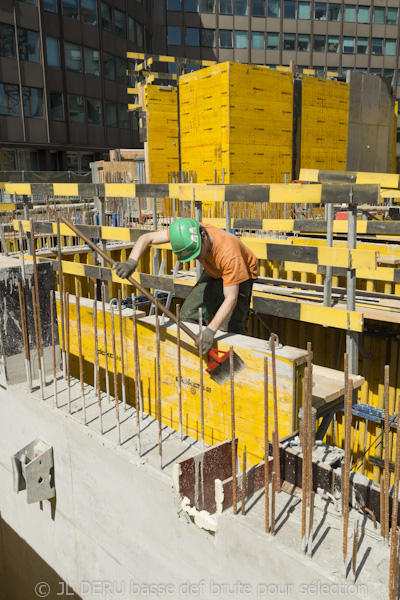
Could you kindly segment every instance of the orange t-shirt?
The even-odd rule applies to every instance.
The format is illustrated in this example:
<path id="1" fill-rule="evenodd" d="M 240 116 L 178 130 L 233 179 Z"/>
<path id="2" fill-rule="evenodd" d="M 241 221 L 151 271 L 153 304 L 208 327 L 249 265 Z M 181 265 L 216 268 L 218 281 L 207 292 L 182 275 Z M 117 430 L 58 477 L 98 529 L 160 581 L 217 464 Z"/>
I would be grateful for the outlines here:
<path id="1" fill-rule="evenodd" d="M 200 223 L 212 237 L 213 242 L 212 251 L 204 261 L 200 261 L 207 274 L 216 279 L 223 278 L 223 286 L 230 286 L 239 284 L 250 279 L 257 279 L 257 257 L 251 250 L 247 248 L 239 238 L 229 232 L 220 229 L 212 225 Z"/>

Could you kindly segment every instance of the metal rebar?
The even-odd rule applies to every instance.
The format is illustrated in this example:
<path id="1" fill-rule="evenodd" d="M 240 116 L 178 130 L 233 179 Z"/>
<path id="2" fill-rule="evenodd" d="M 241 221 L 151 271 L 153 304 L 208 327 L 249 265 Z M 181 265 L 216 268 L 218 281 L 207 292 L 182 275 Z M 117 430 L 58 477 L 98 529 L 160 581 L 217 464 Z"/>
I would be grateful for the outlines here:
<path id="1" fill-rule="evenodd" d="M 390 561 L 389 576 L 389 599 L 395 598 L 396 591 L 395 588 L 395 571 L 396 567 L 395 565 L 397 557 L 397 535 L 398 509 L 399 489 L 400 467 L 400 394 L 398 398 L 397 417 L 396 440 L 396 447 L 395 466 L 393 490 L 392 503 L 391 535 Z"/>
<path id="2" fill-rule="evenodd" d="M 202 448 L 206 447 L 205 446 L 204 431 L 204 400 L 203 377 L 203 353 L 202 330 L 202 308 L 200 307 L 198 311 L 199 321 L 199 374 L 200 396 L 200 408 L 201 430 L 201 438 Z"/>
<path id="3" fill-rule="evenodd" d="M 57 220 L 57 246 L 58 268 L 59 291 L 60 297 L 60 313 L 61 323 L 62 345 L 62 360 L 64 379 L 66 376 L 66 367 L 65 344 L 64 314 L 64 286 L 62 266 L 61 247 L 60 222 L 58 217 Z"/>
<path id="4" fill-rule="evenodd" d="M 40 359 L 41 364 L 41 368 L 40 373 L 42 381 L 42 389 L 45 385 L 45 371 L 43 351 L 42 338 L 42 330 L 41 317 L 40 302 L 39 289 L 38 276 L 36 254 L 36 244 L 34 234 L 34 229 L 33 220 L 30 221 L 31 226 L 32 248 L 32 257 L 34 276 L 35 300 L 37 308 L 36 313 L 38 332 L 38 341 L 39 345 L 37 349 Z"/>
<path id="5" fill-rule="evenodd" d="M 68 412 L 71 413 L 71 396 L 70 373 L 70 313 L 70 309 L 69 294 L 67 291 L 65 299 L 65 320 L 66 342 L 66 358 L 67 378 L 68 400 Z"/>
<path id="6" fill-rule="evenodd" d="M 163 469 L 162 462 L 162 416 L 161 393 L 161 368 L 160 345 L 160 332 L 158 312 L 158 305 L 156 302 L 155 307 L 155 317 L 156 339 L 156 358 L 157 380 L 157 403 L 158 425 L 158 441 L 159 459 L 160 469 Z"/>
<path id="7" fill-rule="evenodd" d="M 107 335 L 106 315 L 105 302 L 105 285 L 103 281 L 101 288 L 102 309 L 103 317 L 103 327 L 104 347 L 105 363 L 106 385 L 107 400 L 110 402 L 110 394 L 109 377 L 108 358 Z"/>
<path id="8" fill-rule="evenodd" d="M 55 405 L 58 409 L 57 383 L 56 366 L 56 358 L 55 339 L 55 335 L 54 331 L 55 325 L 54 312 L 55 294 L 54 290 L 51 290 L 50 293 L 51 318 L 51 324 L 52 346 L 53 370 L 54 392 L 54 399 Z"/>
<path id="9" fill-rule="evenodd" d="M 241 514 L 245 516 L 245 500 L 247 492 L 247 480 L 246 473 L 247 453 L 245 449 L 243 452 L 243 460 L 242 481 L 242 491 L 241 510 Z"/>
<path id="10" fill-rule="evenodd" d="M 99 364 L 98 341 L 98 330 L 97 321 L 98 317 L 97 304 L 97 283 L 95 283 L 94 286 L 93 317 L 94 332 L 95 352 L 94 360 L 95 364 L 96 382 L 95 390 L 97 393 L 98 404 L 99 410 L 99 418 L 100 432 L 103 436 L 103 423 L 102 406 L 101 397 L 100 374 Z"/>
<path id="11" fill-rule="evenodd" d="M 178 303 L 176 306 L 177 332 L 177 349 L 178 383 L 178 399 L 179 421 L 179 431 L 181 442 L 183 438 L 182 419 L 182 387 L 181 364 L 181 341 L 180 318 L 180 306 Z"/>
<path id="12" fill-rule="evenodd" d="M 385 528 L 386 523 L 385 512 L 385 500 L 384 496 L 385 492 L 385 483 L 383 475 L 380 480 L 380 532 L 383 539 L 385 540 L 386 535 Z"/>
<path id="13" fill-rule="evenodd" d="M 347 558 L 348 536 L 349 512 L 350 463 L 351 437 L 352 402 L 353 390 L 353 382 L 350 378 L 348 381 L 347 394 L 345 401 L 345 438 L 344 442 L 345 450 L 344 473 L 344 482 L 343 513 L 343 561 L 344 577 L 347 577 Z"/>
<path id="14" fill-rule="evenodd" d="M 141 455 L 140 422 L 140 392 L 139 369 L 139 358 L 138 343 L 136 311 L 136 304 L 133 296 L 132 300 L 133 314 L 132 324 L 133 328 L 134 371 L 135 389 L 136 422 L 137 432 L 137 451 L 140 457 Z"/>
<path id="15" fill-rule="evenodd" d="M 358 544 L 359 522 L 358 517 L 356 517 L 354 522 L 353 539 L 352 561 L 352 565 L 353 581 L 355 582 L 356 577 L 357 561 Z"/>
<path id="16" fill-rule="evenodd" d="M 121 359 L 121 373 L 122 395 L 123 404 L 124 412 L 126 409 L 126 397 L 125 374 L 124 351 L 123 335 L 122 314 L 122 304 L 121 291 L 119 288 L 118 293 L 119 319 L 119 325 L 120 325 L 119 329 L 120 337 Z"/>
<path id="17" fill-rule="evenodd" d="M 29 392 L 33 391 L 32 390 L 32 384 L 30 362 L 29 340 L 28 338 L 26 314 L 23 289 L 22 288 L 21 282 L 18 282 L 18 288 L 20 308 L 22 332 L 25 358 L 25 362 L 27 381 Z"/>
<path id="18" fill-rule="evenodd" d="M 273 470 L 272 475 L 272 488 L 271 509 L 271 534 L 275 536 L 275 515 L 276 493 L 276 482 L 277 480 L 275 470 Z"/>
<path id="19" fill-rule="evenodd" d="M 278 409 L 276 373 L 275 339 L 275 334 L 273 333 L 271 334 L 272 346 L 272 367 L 273 389 L 274 415 L 274 425 L 276 434 L 274 438 L 274 470 L 276 474 L 277 480 L 276 491 L 279 493 L 281 490 L 281 471 L 280 466 L 279 443 L 278 416 Z"/>
<path id="20" fill-rule="evenodd" d="M 120 419 L 119 411 L 118 398 L 118 374 L 117 369 L 116 350 L 115 331 L 114 314 L 114 310 L 111 306 L 111 325 L 112 339 L 113 361 L 113 369 L 114 391 L 115 408 L 117 424 L 118 440 L 118 444 L 121 445 Z"/>
<path id="21" fill-rule="evenodd" d="M 21 264 L 22 278 L 23 282 L 26 282 L 25 263 L 23 248 L 23 241 L 22 234 L 23 230 L 22 221 L 19 221 L 18 234 L 19 232 L 19 247 L 21 260 Z"/>
<path id="22" fill-rule="evenodd" d="M 264 356 L 264 456 L 265 460 L 264 475 L 265 501 L 265 529 L 266 533 L 269 533 L 269 437 L 268 408 L 268 358 Z"/>
<path id="23" fill-rule="evenodd" d="M 314 526 L 313 528 L 314 522 L 314 507 L 315 493 L 312 489 L 311 491 L 309 501 L 310 502 L 309 515 L 309 525 L 308 540 L 308 544 L 307 553 L 309 557 L 312 557 L 313 544 Z"/>
<path id="24" fill-rule="evenodd" d="M 83 420 L 85 426 L 87 424 L 86 409 L 86 403 L 84 387 L 83 362 L 82 343 L 81 326 L 80 303 L 80 287 L 78 283 L 76 298 L 76 309 L 77 331 L 78 339 L 79 357 L 79 361 L 80 381 L 82 401 L 83 415 Z"/>
<path id="25" fill-rule="evenodd" d="M 384 371 L 384 480 L 385 484 L 384 505 L 384 513 L 385 521 L 384 530 L 385 544 L 389 546 L 389 480 L 390 476 L 389 467 L 389 429 L 390 431 L 389 422 L 389 392 L 390 370 L 389 365 L 386 365 Z"/>
<path id="26" fill-rule="evenodd" d="M 302 528 L 301 532 L 302 548 L 303 553 L 306 553 L 307 547 L 307 519 L 308 487 L 308 439 L 309 434 L 308 427 L 308 403 L 309 397 L 308 388 L 310 380 L 309 379 L 309 367 L 305 367 L 305 379 L 304 404 L 302 426 L 302 452 L 303 456 L 302 467 Z"/>
<path id="27" fill-rule="evenodd" d="M 35 286 L 33 284 L 32 289 L 32 301 L 34 320 L 35 334 L 36 344 L 36 348 L 38 363 L 38 370 L 39 382 L 41 393 L 41 398 L 44 399 L 44 394 L 42 372 L 41 374 L 42 365 L 40 355 L 39 332 L 38 322 L 37 317 L 36 294 L 35 290 Z"/>
<path id="28" fill-rule="evenodd" d="M 236 445 L 235 420 L 235 407 L 234 384 L 234 353 L 233 348 L 234 347 L 230 346 L 229 362 L 230 368 L 230 384 L 231 406 L 231 438 L 232 460 L 232 483 L 233 505 L 233 511 L 236 516 L 237 513 L 237 489 L 236 466 L 236 456 L 237 452 Z"/>

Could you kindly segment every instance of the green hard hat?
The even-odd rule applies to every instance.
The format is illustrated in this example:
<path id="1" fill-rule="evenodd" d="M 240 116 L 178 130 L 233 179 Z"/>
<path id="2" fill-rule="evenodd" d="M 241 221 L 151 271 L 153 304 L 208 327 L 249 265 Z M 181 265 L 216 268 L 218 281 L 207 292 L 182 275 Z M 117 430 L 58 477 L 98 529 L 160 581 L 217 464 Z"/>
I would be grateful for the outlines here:
<path id="1" fill-rule="evenodd" d="M 169 236 L 172 248 L 177 255 L 180 262 L 186 262 L 196 258 L 199 254 L 201 250 L 201 244 L 200 225 L 196 220 L 189 218 L 181 218 L 172 223 L 169 228 Z"/>

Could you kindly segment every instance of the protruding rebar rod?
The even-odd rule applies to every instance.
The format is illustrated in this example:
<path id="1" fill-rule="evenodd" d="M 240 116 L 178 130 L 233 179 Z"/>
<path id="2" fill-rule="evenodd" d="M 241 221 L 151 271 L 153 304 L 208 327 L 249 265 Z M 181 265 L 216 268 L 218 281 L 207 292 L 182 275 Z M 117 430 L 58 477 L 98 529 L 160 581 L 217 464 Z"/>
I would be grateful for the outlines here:
<path id="1" fill-rule="evenodd" d="M 120 417 L 119 412 L 118 387 L 118 376 L 117 367 L 116 350 L 115 333 L 114 310 L 111 306 L 111 325 L 112 339 L 113 361 L 113 368 L 114 390 L 115 407 L 117 424 L 118 438 L 118 444 L 121 445 Z"/>
<path id="2" fill-rule="evenodd" d="M 68 412 L 71 413 L 71 393 L 70 370 L 70 309 L 69 294 L 67 291 L 65 299 L 66 300 L 65 305 L 65 320 L 66 342 L 66 357 L 67 377 L 68 399 Z"/>
<path id="3" fill-rule="evenodd" d="M 133 295 L 132 299 L 133 315 L 133 335 L 134 357 L 134 368 L 135 390 L 136 419 L 137 435 L 137 451 L 140 457 L 141 455 L 140 422 L 140 397 L 139 354 L 138 344 L 137 325 L 137 320 L 135 299 Z"/>
<path id="4" fill-rule="evenodd" d="M 389 577 L 389 599 L 394 600 L 397 596 L 397 590 L 395 587 L 395 575 L 397 555 L 397 547 L 398 535 L 397 531 L 398 511 L 399 490 L 400 468 L 400 394 L 398 398 L 397 412 L 396 445 L 395 467 L 392 502 L 391 536 L 390 560 Z"/>
<path id="5" fill-rule="evenodd" d="M 275 334 L 273 333 L 271 334 L 272 346 L 272 367 L 273 389 L 274 413 L 274 425 L 276 434 L 274 438 L 275 441 L 274 446 L 274 470 L 276 474 L 277 479 L 276 486 L 276 491 L 279 493 L 281 490 L 281 475 L 280 462 L 279 439 L 278 416 L 278 403 L 277 392 L 276 369 L 275 342 Z"/>
<path id="6" fill-rule="evenodd" d="M 303 459 L 302 464 L 302 528 L 301 532 L 302 548 L 303 553 L 306 553 L 307 547 L 307 534 L 308 490 L 309 486 L 308 457 L 309 444 L 308 443 L 309 432 L 308 427 L 309 423 L 308 418 L 308 407 L 309 395 L 308 388 L 310 383 L 309 372 L 309 367 L 305 367 L 305 380 L 304 403 L 302 425 L 301 439 Z"/>
<path id="7" fill-rule="evenodd" d="M 61 245 L 60 224 L 59 218 L 57 218 L 57 245 L 58 267 L 59 294 L 60 296 L 60 314 L 61 324 L 62 346 L 62 359 L 63 371 L 64 379 L 66 376 L 66 367 L 65 344 L 64 314 L 64 285 L 62 265 L 61 249 Z"/>
<path id="8" fill-rule="evenodd" d="M 39 354 L 41 364 L 41 368 L 40 373 L 42 381 L 42 390 L 44 387 L 46 382 L 43 350 L 42 339 L 42 328 L 41 319 L 40 300 L 39 289 L 38 276 L 36 254 L 36 243 L 34 234 L 34 230 L 33 219 L 30 222 L 31 229 L 32 247 L 32 257 L 34 276 L 35 297 L 36 307 L 37 308 L 36 313 L 38 332 L 38 339 L 39 347 L 36 349 Z"/>
<path id="9" fill-rule="evenodd" d="M 389 422 L 389 392 L 390 370 L 389 365 L 386 365 L 384 371 L 384 480 L 385 484 L 384 505 L 385 505 L 384 510 L 385 523 L 384 528 L 385 544 L 389 546 L 389 480 L 390 476 L 389 467 L 389 433 L 390 429 Z"/>
<path id="10" fill-rule="evenodd" d="M 310 495 L 310 497 L 309 502 L 310 500 L 309 517 L 309 522 L 308 543 L 307 554 L 311 559 L 312 555 L 313 547 L 314 523 L 314 507 L 315 493 L 312 489 Z"/>
<path id="11" fill-rule="evenodd" d="M 181 364 L 181 340 L 180 317 L 180 306 L 178 303 L 176 306 L 177 332 L 177 355 L 178 377 L 178 400 L 179 422 L 179 431 L 181 442 L 183 438 L 182 417 L 182 387 Z"/>
<path id="12" fill-rule="evenodd" d="M 358 517 L 356 517 L 354 522 L 353 539 L 352 561 L 352 567 L 353 581 L 354 583 L 356 578 L 357 560 L 358 544 L 359 522 Z"/>
<path id="13" fill-rule="evenodd" d="M 103 317 L 103 326 L 104 346 L 105 364 L 106 386 L 107 399 L 110 403 L 110 392 L 109 379 L 108 356 L 107 333 L 106 317 L 105 300 L 105 285 L 103 281 L 101 288 L 102 309 Z"/>
<path id="14" fill-rule="evenodd" d="M 380 480 L 380 529 L 381 535 L 384 541 L 386 539 L 385 530 L 386 521 L 385 514 L 385 483 L 384 476 L 382 476 Z"/>
<path id="15" fill-rule="evenodd" d="M 206 447 L 205 446 L 204 431 L 204 400 L 203 377 L 203 354 L 202 331 L 202 308 L 200 307 L 198 312 L 199 320 L 199 364 L 199 374 L 200 396 L 200 407 L 201 429 L 201 438 L 202 448 Z"/>
<path id="16" fill-rule="evenodd" d="M 81 325 L 80 302 L 80 286 L 78 285 L 76 297 L 76 309 L 77 331 L 78 338 L 79 358 L 80 384 L 81 386 L 82 408 L 83 410 L 83 422 L 85 426 L 87 424 L 86 407 L 86 402 L 84 386 L 83 360 L 82 343 Z"/>
<path id="17" fill-rule="evenodd" d="M 19 232 L 18 230 L 19 236 L 19 249 L 20 251 L 21 263 L 22 279 L 25 284 L 26 281 L 25 266 L 25 262 L 23 248 L 23 240 L 22 236 L 23 230 L 22 221 L 19 221 Z"/>
<path id="18" fill-rule="evenodd" d="M 30 393 L 32 390 L 32 379 L 31 372 L 30 357 L 29 338 L 27 328 L 26 309 L 24 292 L 22 286 L 20 281 L 18 285 L 21 320 L 22 334 L 23 338 L 25 358 L 25 363 L 27 379 L 28 389 Z"/>
<path id="19" fill-rule="evenodd" d="M 55 323 L 54 314 L 55 294 L 54 290 L 51 290 L 50 293 L 51 318 L 51 324 L 52 346 L 53 370 L 54 394 L 54 399 L 55 405 L 58 409 L 57 383 L 56 362 L 55 334 Z"/>
<path id="20" fill-rule="evenodd" d="M 121 291 L 119 288 L 118 293 L 119 319 L 119 326 L 120 324 L 119 330 L 120 336 L 121 358 L 121 374 L 122 396 L 124 412 L 126 409 L 126 397 L 125 374 L 124 350 L 123 334 L 122 315 L 122 304 Z"/>
<path id="21" fill-rule="evenodd" d="M 36 344 L 36 348 L 38 363 L 38 370 L 39 382 L 41 393 L 41 398 L 44 399 L 44 393 L 42 371 L 41 373 L 42 368 L 42 364 L 40 356 L 39 328 L 38 324 L 36 298 L 35 286 L 33 284 L 32 289 L 32 301 L 34 320 L 35 334 Z"/>
<path id="22" fill-rule="evenodd" d="M 237 513 L 237 489 L 236 466 L 237 458 L 236 460 L 237 452 L 236 443 L 235 420 L 235 406 L 234 383 L 234 353 L 233 348 L 231 345 L 229 358 L 230 364 L 230 383 L 231 405 L 231 434 L 232 456 L 232 479 L 233 507 L 233 511 L 236 516 Z"/>
<path id="23" fill-rule="evenodd" d="M 242 480 L 242 492 L 241 509 L 241 513 L 244 517 L 245 513 L 245 502 L 247 491 L 247 482 L 246 473 L 247 453 L 245 449 L 243 452 L 243 459 Z"/>
<path id="24" fill-rule="evenodd" d="M 94 285 L 93 317 L 94 330 L 95 352 L 94 360 L 95 364 L 96 381 L 95 390 L 97 393 L 98 404 L 99 410 L 99 420 L 100 432 L 103 436 L 103 423 L 102 406 L 101 397 L 100 374 L 99 364 L 98 341 L 98 330 L 97 321 L 98 317 L 97 302 L 97 281 Z"/>
<path id="25" fill-rule="evenodd" d="M 275 536 L 275 514 L 276 492 L 276 480 L 277 482 L 275 470 L 274 472 L 274 469 L 271 476 L 272 478 L 272 488 L 271 509 L 271 534 Z"/>
<path id="26" fill-rule="evenodd" d="M 266 533 L 269 533 L 269 442 L 268 403 L 268 358 L 264 356 L 264 457 L 265 461 L 264 476 L 265 500 L 265 529 Z"/>
<path id="27" fill-rule="evenodd" d="M 343 520 L 343 561 L 344 577 L 347 577 L 347 558 L 348 536 L 349 512 L 349 499 L 350 477 L 350 462 L 351 440 L 352 403 L 353 391 L 353 381 L 348 378 L 347 395 L 345 398 L 345 437 L 344 444 L 345 448 L 344 475 Z"/>
<path id="28" fill-rule="evenodd" d="M 162 462 L 162 414 L 161 391 L 161 368 L 160 345 L 160 332 L 158 310 L 158 305 L 156 302 L 155 307 L 155 317 L 156 339 L 156 358 L 157 380 L 157 395 L 156 393 L 157 401 L 158 427 L 158 439 L 159 459 L 160 469 L 164 468 L 163 467 Z"/>

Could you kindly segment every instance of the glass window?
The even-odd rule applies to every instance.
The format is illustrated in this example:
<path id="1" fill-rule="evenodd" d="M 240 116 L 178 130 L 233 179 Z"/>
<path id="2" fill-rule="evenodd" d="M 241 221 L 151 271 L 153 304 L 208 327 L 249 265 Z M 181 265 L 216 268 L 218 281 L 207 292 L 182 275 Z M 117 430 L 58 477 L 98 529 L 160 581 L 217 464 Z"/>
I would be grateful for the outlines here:
<path id="1" fill-rule="evenodd" d="M 22 87 L 24 117 L 39 118 L 43 118 L 43 89 L 31 87 L 23 86 Z"/>
<path id="2" fill-rule="evenodd" d="M 68 42 L 64 42 L 65 52 L 65 63 L 66 69 L 72 71 L 82 73 L 82 56 L 81 47 L 77 45 Z"/>
<path id="3" fill-rule="evenodd" d="M 356 6 L 354 5 L 345 5 L 344 8 L 344 21 L 347 22 L 356 22 Z"/>
<path id="4" fill-rule="evenodd" d="M 264 34 L 264 32 L 260 32 L 254 31 L 252 33 L 252 48 L 255 49 L 259 49 L 264 50 L 265 46 L 264 39 L 265 39 Z"/>
<path id="5" fill-rule="evenodd" d="M 59 92 L 50 92 L 50 97 L 51 119 L 54 121 L 65 121 L 64 112 L 63 94 Z"/>
<path id="6" fill-rule="evenodd" d="M 397 25 L 398 23 L 398 8 L 391 7 L 387 7 L 387 16 L 386 23 L 390 25 Z"/>
<path id="7" fill-rule="evenodd" d="M 384 24 L 385 20 L 385 8 L 381 7 L 374 7 L 373 22 L 373 23 L 378 24 Z"/>
<path id="8" fill-rule="evenodd" d="M 385 42 L 385 55 L 395 56 L 396 54 L 396 39 L 386 39 Z"/>
<path id="9" fill-rule="evenodd" d="M 369 18 L 370 13 L 369 10 L 369 6 L 359 6 L 358 9 L 358 22 L 361 23 L 369 23 Z"/>
<path id="10" fill-rule="evenodd" d="M 127 60 L 124 58 L 116 56 L 116 79 L 118 83 L 121 83 L 127 85 L 128 83 L 126 72 L 127 70 Z"/>
<path id="11" fill-rule="evenodd" d="M 145 31 L 145 39 L 146 43 L 145 50 L 147 53 L 152 53 L 153 51 L 153 42 L 152 37 L 148 30 L 146 28 Z"/>
<path id="12" fill-rule="evenodd" d="M 252 15 L 254 16 L 265 17 L 265 0 L 252 0 Z M 220 0 L 220 4 L 221 2 L 221 0 Z"/>
<path id="13" fill-rule="evenodd" d="M 77 20 L 79 19 L 79 11 L 78 0 L 62 0 L 62 5 L 63 15 L 66 17 L 71 18 Z"/>
<path id="14" fill-rule="evenodd" d="M 220 14 L 233 14 L 233 0 L 220 0 L 219 7 L 220 5 Z"/>
<path id="15" fill-rule="evenodd" d="M 103 2 L 101 2 L 101 25 L 104 30 L 111 31 L 113 30 L 113 28 L 112 9 L 110 5 Z"/>
<path id="16" fill-rule="evenodd" d="M 138 22 L 136 23 L 137 27 L 137 33 L 136 31 L 137 37 L 137 46 L 141 49 L 145 48 L 144 47 L 143 27 L 144 26 L 140 23 Z"/>
<path id="17" fill-rule="evenodd" d="M 326 50 L 326 36 L 322 35 L 314 35 L 314 51 L 317 52 L 325 52 Z"/>
<path id="18" fill-rule="evenodd" d="M 328 52 L 337 53 L 339 52 L 339 48 L 340 40 L 338 36 L 328 36 L 328 49 L 327 47 Z"/>
<path id="19" fill-rule="evenodd" d="M 334 4 L 330 3 L 328 9 L 328 20 L 331 21 L 340 21 L 341 17 L 341 5 L 339 4 Z"/>
<path id="20" fill-rule="evenodd" d="M 215 46 L 215 30 L 213 29 L 209 29 L 205 28 L 201 30 L 201 36 L 202 46 L 205 47 L 210 47 L 214 48 Z"/>
<path id="21" fill-rule="evenodd" d="M 181 0 L 167 0 L 167 10 L 174 11 L 181 11 Z"/>
<path id="22" fill-rule="evenodd" d="M 16 170 L 16 161 L 15 152 L 13 151 L 0 151 L 0 169 L 4 171 L 12 171 Z"/>
<path id="23" fill-rule="evenodd" d="M 121 11 L 114 9 L 114 24 L 115 34 L 123 38 L 126 38 L 126 21 L 125 14 Z"/>
<path id="24" fill-rule="evenodd" d="M 368 54 L 368 38 L 364 37 L 361 37 L 357 38 L 357 54 L 364 54 L 364 55 Z"/>
<path id="25" fill-rule="evenodd" d="M 20 170 L 33 171 L 38 171 L 38 161 L 37 152 L 31 151 L 18 151 L 18 155 L 19 167 Z"/>
<path id="26" fill-rule="evenodd" d="M 81 6 L 82 22 L 92 25 L 97 25 L 97 17 L 96 0 L 81 0 Z"/>
<path id="27" fill-rule="evenodd" d="M 199 0 L 186 0 L 185 3 L 186 12 L 199 12 Z"/>
<path id="28" fill-rule="evenodd" d="M 325 21 L 327 17 L 326 7 L 326 3 L 318 2 L 316 2 L 315 5 L 314 15 L 314 19 L 320 21 Z"/>
<path id="29" fill-rule="evenodd" d="M 56 13 L 57 11 L 57 0 L 43 0 L 43 9 L 47 11 Z"/>
<path id="30" fill-rule="evenodd" d="M 310 49 L 310 35 L 308 34 L 298 34 L 297 50 L 300 51 L 307 51 L 307 53 Z"/>
<path id="31" fill-rule="evenodd" d="M 15 57 L 16 55 L 15 42 L 14 27 L 11 25 L 0 23 L 0 57 Z"/>
<path id="32" fill-rule="evenodd" d="M 118 109 L 119 127 L 125 129 L 129 129 L 129 114 L 128 110 L 127 105 L 123 104 L 118 104 Z"/>
<path id="33" fill-rule="evenodd" d="M 105 105 L 105 109 L 106 125 L 109 127 L 118 127 L 117 108 L 117 104 L 114 102 L 106 101 Z"/>
<path id="34" fill-rule="evenodd" d="M 219 31 L 220 41 L 220 47 L 223 48 L 232 48 L 233 46 L 233 39 L 232 30 L 224 30 L 220 29 Z"/>
<path id="35" fill-rule="evenodd" d="M 87 98 L 87 118 L 88 124 L 101 125 L 103 124 L 102 109 L 102 100 L 93 98 Z"/>
<path id="36" fill-rule="evenodd" d="M 89 171 L 91 170 L 90 163 L 95 161 L 94 160 L 94 154 L 86 154 L 82 153 L 80 156 L 80 167 L 81 171 Z"/>
<path id="37" fill-rule="evenodd" d="M 19 56 L 21 60 L 26 61 L 39 62 L 39 41 L 38 32 L 26 29 L 18 28 L 18 44 Z"/>
<path id="38" fill-rule="evenodd" d="M 83 96 L 69 95 L 68 96 L 68 109 L 69 121 L 73 123 L 84 123 L 85 119 L 84 100 Z"/>
<path id="39" fill-rule="evenodd" d="M 168 26 L 168 32 L 167 41 L 168 45 L 181 45 L 182 43 L 182 28 L 179 26 Z"/>
<path id="40" fill-rule="evenodd" d="M 85 47 L 84 50 L 84 62 L 85 74 L 90 74 L 96 76 L 100 76 L 100 54 L 99 50 Z"/>
<path id="41" fill-rule="evenodd" d="M 215 0 L 201 0 L 201 11 L 204 13 L 215 13 Z"/>
<path id="42" fill-rule="evenodd" d="M 200 30 L 201 29 L 197 28 L 186 27 L 186 45 L 189 46 L 196 46 L 196 47 L 200 46 Z"/>
<path id="43" fill-rule="evenodd" d="M 17 85 L 2 83 L 0 83 L 0 115 L 6 115 L 19 116 L 21 113 L 20 103 L 19 86 Z"/>
<path id="44" fill-rule="evenodd" d="M 247 31 L 241 30 L 237 30 L 239 31 L 235 31 L 235 48 L 240 49 L 244 49 L 248 47 L 248 38 Z"/>
<path id="45" fill-rule="evenodd" d="M 354 54 L 355 50 L 355 38 L 353 37 L 343 37 L 343 53 L 350 54 Z"/>
<path id="46" fill-rule="evenodd" d="M 78 155 L 77 153 L 67 152 L 67 166 L 68 170 L 78 170 Z"/>
<path id="47" fill-rule="evenodd" d="M 295 46 L 296 34 L 284 33 L 283 36 L 283 50 L 295 50 Z"/>
<path id="48" fill-rule="evenodd" d="M 279 18 L 280 16 L 280 0 L 267 0 L 268 3 L 267 8 L 267 15 L 268 17 L 272 17 Z"/>
<path id="49" fill-rule="evenodd" d="M 298 10 L 298 18 L 301 19 L 310 19 L 311 17 L 311 7 L 310 2 L 304 2 L 300 1 L 299 3 Z"/>
<path id="50" fill-rule="evenodd" d="M 382 55 L 383 53 L 383 39 L 381 38 L 372 38 L 371 43 L 371 53 L 377 55 Z"/>
<path id="51" fill-rule="evenodd" d="M 248 14 L 248 0 L 234 0 L 235 14 L 235 15 L 239 15 L 244 16 Z"/>
<path id="52" fill-rule="evenodd" d="M 383 77 L 388 78 L 390 81 L 390 85 L 394 85 L 394 78 L 395 70 L 393 69 L 384 69 Z"/>
<path id="53" fill-rule="evenodd" d="M 295 19 L 296 17 L 296 2 L 293 0 L 284 0 L 283 10 L 284 14 L 284 18 L 290 18 Z"/>
<path id="54" fill-rule="evenodd" d="M 128 30 L 129 39 L 131 42 L 136 43 L 136 25 L 135 20 L 131 17 L 129 16 L 128 20 L 128 24 L 129 32 Z"/>
<path id="55" fill-rule="evenodd" d="M 267 49 L 270 50 L 278 50 L 279 48 L 279 33 L 267 33 Z"/>
<path id="56" fill-rule="evenodd" d="M 50 67 L 59 68 L 61 67 L 60 56 L 59 40 L 55 38 L 50 37 L 46 37 L 46 47 L 47 65 Z"/>
<path id="57" fill-rule="evenodd" d="M 114 56 L 108 53 L 104 52 L 103 53 L 103 74 L 105 78 L 111 80 L 115 80 L 115 63 Z"/>

